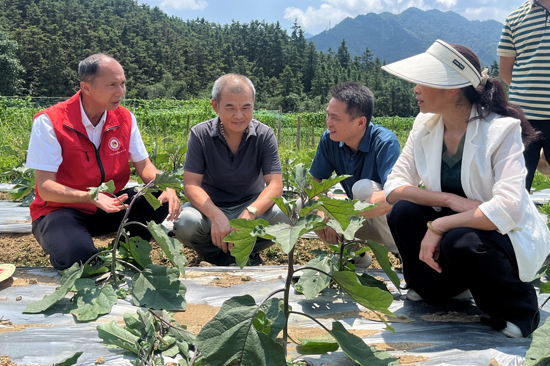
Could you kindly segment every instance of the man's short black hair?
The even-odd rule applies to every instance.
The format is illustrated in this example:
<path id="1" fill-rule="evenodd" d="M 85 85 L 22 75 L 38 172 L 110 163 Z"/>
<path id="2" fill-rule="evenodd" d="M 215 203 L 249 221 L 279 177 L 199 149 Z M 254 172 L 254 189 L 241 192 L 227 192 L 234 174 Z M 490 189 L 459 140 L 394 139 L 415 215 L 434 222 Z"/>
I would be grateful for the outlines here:
<path id="1" fill-rule="evenodd" d="M 374 97 L 372 92 L 365 85 L 355 82 L 344 82 L 333 87 L 331 91 L 331 96 L 336 99 L 346 103 L 346 113 L 350 115 L 350 120 L 358 117 L 365 116 L 368 122 L 370 122 L 372 118 L 374 110 Z"/>
<path id="2" fill-rule="evenodd" d="M 78 76 L 80 81 L 82 81 L 93 83 L 94 79 L 99 76 L 100 72 L 100 64 L 107 59 L 112 59 L 112 57 L 101 53 L 97 53 L 99 54 L 94 54 L 81 61 L 78 66 Z"/>

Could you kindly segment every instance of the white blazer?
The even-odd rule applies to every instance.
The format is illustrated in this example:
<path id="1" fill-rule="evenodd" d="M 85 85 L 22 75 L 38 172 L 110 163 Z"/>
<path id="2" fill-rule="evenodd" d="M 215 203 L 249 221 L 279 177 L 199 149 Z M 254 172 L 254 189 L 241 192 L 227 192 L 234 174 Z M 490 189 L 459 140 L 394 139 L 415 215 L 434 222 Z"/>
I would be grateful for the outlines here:
<path id="1" fill-rule="evenodd" d="M 520 279 L 526 283 L 532 280 L 550 252 L 550 233 L 547 226 L 529 197 L 525 185 L 526 170 L 523 155 L 520 121 L 510 117 L 503 117 L 493 113 L 485 119 L 476 119 L 469 122 L 466 133 L 461 168 L 461 183 L 467 198 L 484 202 L 478 207 L 497 228 L 499 232 L 510 237 L 517 258 Z M 405 147 L 387 179 L 384 189 L 386 197 L 396 188 L 407 185 L 417 186 L 422 182 L 427 190 L 441 191 L 441 162 L 444 126 L 440 115 L 420 113 L 416 118 Z M 470 118 L 478 115 L 474 104 Z"/>

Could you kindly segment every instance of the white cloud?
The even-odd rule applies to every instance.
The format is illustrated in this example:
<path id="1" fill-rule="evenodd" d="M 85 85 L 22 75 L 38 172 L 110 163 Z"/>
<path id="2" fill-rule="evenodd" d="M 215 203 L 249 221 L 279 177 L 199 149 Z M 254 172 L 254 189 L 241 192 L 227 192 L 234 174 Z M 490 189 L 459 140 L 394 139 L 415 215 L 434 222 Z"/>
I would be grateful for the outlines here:
<path id="1" fill-rule="evenodd" d="M 160 4 L 160 8 L 171 8 L 177 10 L 202 10 L 208 6 L 208 2 L 205 0 L 163 0 Z"/>
<path id="2" fill-rule="evenodd" d="M 462 15 L 468 19 L 473 20 L 481 20 L 492 19 L 503 23 L 510 12 L 516 8 L 506 8 L 504 9 L 500 7 L 479 7 L 477 8 L 466 8 Z"/>
<path id="3" fill-rule="evenodd" d="M 284 14 L 285 19 L 293 21 L 296 19 L 299 25 L 306 31 L 315 33 L 327 29 L 330 23 L 333 26 L 347 17 L 354 17 L 360 14 L 365 14 L 371 12 L 379 12 L 384 10 L 380 0 L 321 0 L 324 2 L 317 8 L 310 6 L 305 10 L 295 7 L 289 7 L 285 9 Z"/>
<path id="4" fill-rule="evenodd" d="M 451 7 L 456 5 L 457 4 L 457 0 L 436 0 L 436 2 L 444 5 L 445 6 L 450 8 Z"/>

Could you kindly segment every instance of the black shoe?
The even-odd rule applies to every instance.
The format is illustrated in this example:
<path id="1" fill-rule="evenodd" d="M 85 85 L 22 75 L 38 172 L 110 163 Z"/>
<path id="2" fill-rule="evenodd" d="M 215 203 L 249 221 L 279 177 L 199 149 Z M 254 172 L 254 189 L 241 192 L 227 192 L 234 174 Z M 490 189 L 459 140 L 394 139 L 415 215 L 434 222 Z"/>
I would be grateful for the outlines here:
<path id="1" fill-rule="evenodd" d="M 264 264 L 264 262 L 258 252 L 252 252 L 250 255 L 247 265 L 252 266 L 259 266 Z"/>

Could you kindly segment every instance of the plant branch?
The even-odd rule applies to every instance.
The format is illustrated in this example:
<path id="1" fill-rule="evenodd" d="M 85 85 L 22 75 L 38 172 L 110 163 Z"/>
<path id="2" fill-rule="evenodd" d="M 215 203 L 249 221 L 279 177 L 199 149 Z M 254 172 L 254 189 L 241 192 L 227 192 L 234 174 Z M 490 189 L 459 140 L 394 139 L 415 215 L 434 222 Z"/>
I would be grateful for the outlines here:
<path id="1" fill-rule="evenodd" d="M 284 306 L 284 312 L 286 320 L 285 325 L 283 329 L 283 345 L 285 360 L 287 356 L 287 350 L 288 328 L 288 319 L 290 314 L 289 303 L 289 294 L 292 283 L 292 278 L 295 272 L 293 267 L 294 261 L 294 257 L 295 245 L 288 255 L 288 269 L 287 276 L 285 284 L 284 293 L 284 298 L 283 302 Z"/>
<path id="2" fill-rule="evenodd" d="M 198 351 L 194 352 L 193 358 L 191 360 L 189 364 L 191 366 L 193 366 L 197 358 L 201 356 L 200 352 L 197 350 Z"/>
<path id="3" fill-rule="evenodd" d="M 325 326 L 323 324 L 313 317 L 307 314 L 301 312 L 291 311 L 290 310 L 290 314 L 295 314 L 304 316 L 312 320 L 322 327 L 322 328 L 330 334 L 331 334 L 331 331 Z"/>
<path id="4" fill-rule="evenodd" d="M 157 315 L 155 312 L 148 308 L 148 311 L 156 318 L 161 322 L 167 326 L 175 329 L 181 331 L 191 334 L 193 334 L 187 330 L 169 323 L 165 320 Z"/>
<path id="5" fill-rule="evenodd" d="M 284 290 L 284 288 L 282 288 L 274 291 L 265 297 L 264 300 L 257 306 L 258 310 L 263 304 L 277 293 L 285 291 Z M 256 315 L 255 313 L 254 316 Z"/>
<path id="6" fill-rule="evenodd" d="M 126 227 L 132 225 L 138 225 L 143 227 L 147 229 L 148 229 L 147 225 L 144 224 L 140 222 L 136 221 L 130 221 L 125 223 L 124 223 L 123 227 Z"/>
<path id="7" fill-rule="evenodd" d="M 83 266 L 87 265 L 92 262 L 95 258 L 103 254 L 109 254 L 112 252 L 109 250 L 105 251 L 103 251 L 96 253 L 89 258 L 83 265 Z"/>
<path id="8" fill-rule="evenodd" d="M 309 267 L 305 266 L 307 267 L 302 267 L 295 270 L 294 272 L 296 272 L 306 270 L 313 270 L 317 272 L 319 272 L 331 278 L 331 279 L 333 278 L 331 274 L 329 274 L 326 272 L 317 268 L 313 267 Z"/>
<path id="9" fill-rule="evenodd" d="M 139 269 L 139 268 L 132 264 L 128 262 L 121 259 L 117 259 L 117 261 L 131 267 L 140 273 L 144 272 L 143 271 Z"/>
<path id="10" fill-rule="evenodd" d="M 123 232 L 123 228 L 128 218 L 130 212 L 133 206 L 137 199 L 143 195 L 143 191 L 149 187 L 154 184 L 154 179 L 153 179 L 143 187 L 133 196 L 129 205 L 126 209 L 125 214 L 123 218 L 120 223 L 113 246 L 112 261 L 111 271 L 114 277 L 116 270 L 116 252 L 120 238 Z"/>

